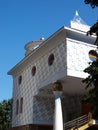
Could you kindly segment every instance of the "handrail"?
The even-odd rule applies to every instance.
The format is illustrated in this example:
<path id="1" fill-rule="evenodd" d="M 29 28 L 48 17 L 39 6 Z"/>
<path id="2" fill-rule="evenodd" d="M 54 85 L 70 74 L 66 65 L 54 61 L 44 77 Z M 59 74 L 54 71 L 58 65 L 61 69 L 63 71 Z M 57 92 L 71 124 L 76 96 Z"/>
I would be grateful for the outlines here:
<path id="1" fill-rule="evenodd" d="M 91 119 L 91 115 L 89 113 L 88 115 L 84 115 L 82 116 L 67 122 L 64 124 L 64 130 L 71 130 L 71 128 L 76 128 L 74 129 L 78 128 L 83 125 L 87 123 L 89 123 L 89 122 Z"/>

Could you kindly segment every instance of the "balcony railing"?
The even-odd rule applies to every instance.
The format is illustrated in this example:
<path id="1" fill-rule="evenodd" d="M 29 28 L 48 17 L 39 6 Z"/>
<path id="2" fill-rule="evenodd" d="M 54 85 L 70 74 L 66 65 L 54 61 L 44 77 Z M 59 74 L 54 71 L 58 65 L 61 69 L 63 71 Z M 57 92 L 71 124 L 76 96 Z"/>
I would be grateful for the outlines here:
<path id="1" fill-rule="evenodd" d="M 83 126 L 87 124 L 89 128 L 90 123 L 93 124 L 93 123 L 89 122 L 93 119 L 92 118 L 91 114 L 87 114 L 89 115 L 84 115 L 75 119 L 65 123 L 64 126 L 64 130 L 76 130 Z M 86 127 L 87 127 L 87 126 L 86 125 Z"/>

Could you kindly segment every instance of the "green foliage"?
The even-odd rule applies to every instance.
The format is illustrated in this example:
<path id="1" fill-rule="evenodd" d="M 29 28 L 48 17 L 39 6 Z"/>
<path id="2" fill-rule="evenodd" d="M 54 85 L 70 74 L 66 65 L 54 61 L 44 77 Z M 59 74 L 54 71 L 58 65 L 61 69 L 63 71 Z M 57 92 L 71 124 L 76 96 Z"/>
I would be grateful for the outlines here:
<path id="1" fill-rule="evenodd" d="M 97 37 L 95 43 L 98 47 L 98 20 L 90 29 L 87 33 L 87 35 L 91 35 L 95 34 Z"/>
<path id="2" fill-rule="evenodd" d="M 95 93 L 94 89 L 89 89 L 91 90 L 86 93 L 85 94 L 83 97 L 82 102 L 89 103 L 95 102 L 94 101 L 95 97 Z"/>
<path id="3" fill-rule="evenodd" d="M 87 35 L 90 35 L 95 34 L 97 37 L 95 43 L 98 47 L 98 20 L 90 29 L 87 33 Z M 92 8 L 98 7 L 98 0 L 85 0 L 83 1 L 87 4 L 90 4 Z"/>
<path id="4" fill-rule="evenodd" d="M 82 81 L 85 82 L 87 84 L 86 88 L 87 88 L 93 84 L 95 86 L 97 84 L 98 76 L 98 61 L 94 61 L 96 62 L 91 62 L 89 66 L 88 67 L 84 69 L 84 72 L 89 74 L 89 76 L 85 79 Z"/>
<path id="5" fill-rule="evenodd" d="M 92 8 L 94 8 L 98 6 L 98 0 L 85 0 L 83 1 L 87 4 L 90 4 Z"/>
<path id="6" fill-rule="evenodd" d="M 88 94 L 87 92 L 85 96 L 84 94 L 84 100 L 87 101 L 91 102 L 92 104 L 92 109 L 93 117 L 96 119 L 98 119 L 98 60 L 91 62 L 87 68 L 85 68 L 84 72 L 88 73 L 90 75 L 82 81 L 84 82 L 82 83 L 86 83 L 86 89 L 90 88 Z M 97 46 L 97 50 L 98 48 L 98 20 L 90 29 L 87 33 L 87 35 L 94 35 L 92 34 L 96 35 L 96 39 L 95 43 Z M 90 4 L 92 8 L 98 7 L 98 0 L 85 0 L 83 1 L 87 4 Z M 92 86 L 94 87 L 91 87 Z"/>
<path id="7" fill-rule="evenodd" d="M 0 130 L 10 130 L 11 120 L 11 109 L 12 103 L 12 99 L 8 99 L 10 100 L 3 100 L 0 104 Z"/>
<path id="8" fill-rule="evenodd" d="M 84 94 L 84 100 L 88 102 L 91 102 L 92 104 L 92 109 L 93 117 L 97 119 L 98 119 L 98 61 L 96 61 L 98 60 L 91 62 L 87 68 L 85 68 L 84 72 L 88 73 L 90 75 L 82 81 L 84 82 L 82 83 L 86 83 L 86 89 L 90 88 L 88 94 L 87 92 L 85 96 Z"/>

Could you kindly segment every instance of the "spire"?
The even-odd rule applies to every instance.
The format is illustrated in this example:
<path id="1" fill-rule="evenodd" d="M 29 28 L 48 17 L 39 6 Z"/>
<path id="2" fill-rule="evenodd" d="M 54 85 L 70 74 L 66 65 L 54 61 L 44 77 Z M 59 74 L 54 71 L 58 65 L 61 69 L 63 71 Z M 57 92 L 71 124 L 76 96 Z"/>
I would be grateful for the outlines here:
<path id="1" fill-rule="evenodd" d="M 85 24 L 86 26 L 86 24 L 79 15 L 77 9 L 74 17 L 72 21 L 82 24 Z"/>
<path id="2" fill-rule="evenodd" d="M 76 14 L 74 15 L 79 16 L 78 11 L 76 9 Z"/>
<path id="3" fill-rule="evenodd" d="M 77 9 L 74 17 L 70 22 L 70 27 L 74 29 L 75 29 L 86 32 L 89 31 L 90 27 L 90 26 L 87 25 L 82 19 L 79 15 Z"/>

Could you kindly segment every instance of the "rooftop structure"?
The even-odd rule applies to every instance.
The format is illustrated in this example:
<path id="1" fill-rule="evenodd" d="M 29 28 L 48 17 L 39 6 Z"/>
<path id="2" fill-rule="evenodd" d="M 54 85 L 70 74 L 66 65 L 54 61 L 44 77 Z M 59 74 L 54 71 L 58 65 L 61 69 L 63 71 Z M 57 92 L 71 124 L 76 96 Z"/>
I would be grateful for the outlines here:
<path id="1" fill-rule="evenodd" d="M 89 31 L 90 27 L 90 26 L 87 25 L 84 21 L 83 19 L 82 21 L 82 19 L 79 15 L 77 10 L 76 13 L 73 19 L 70 23 L 70 27 L 74 29 L 75 29 L 85 32 Z"/>

